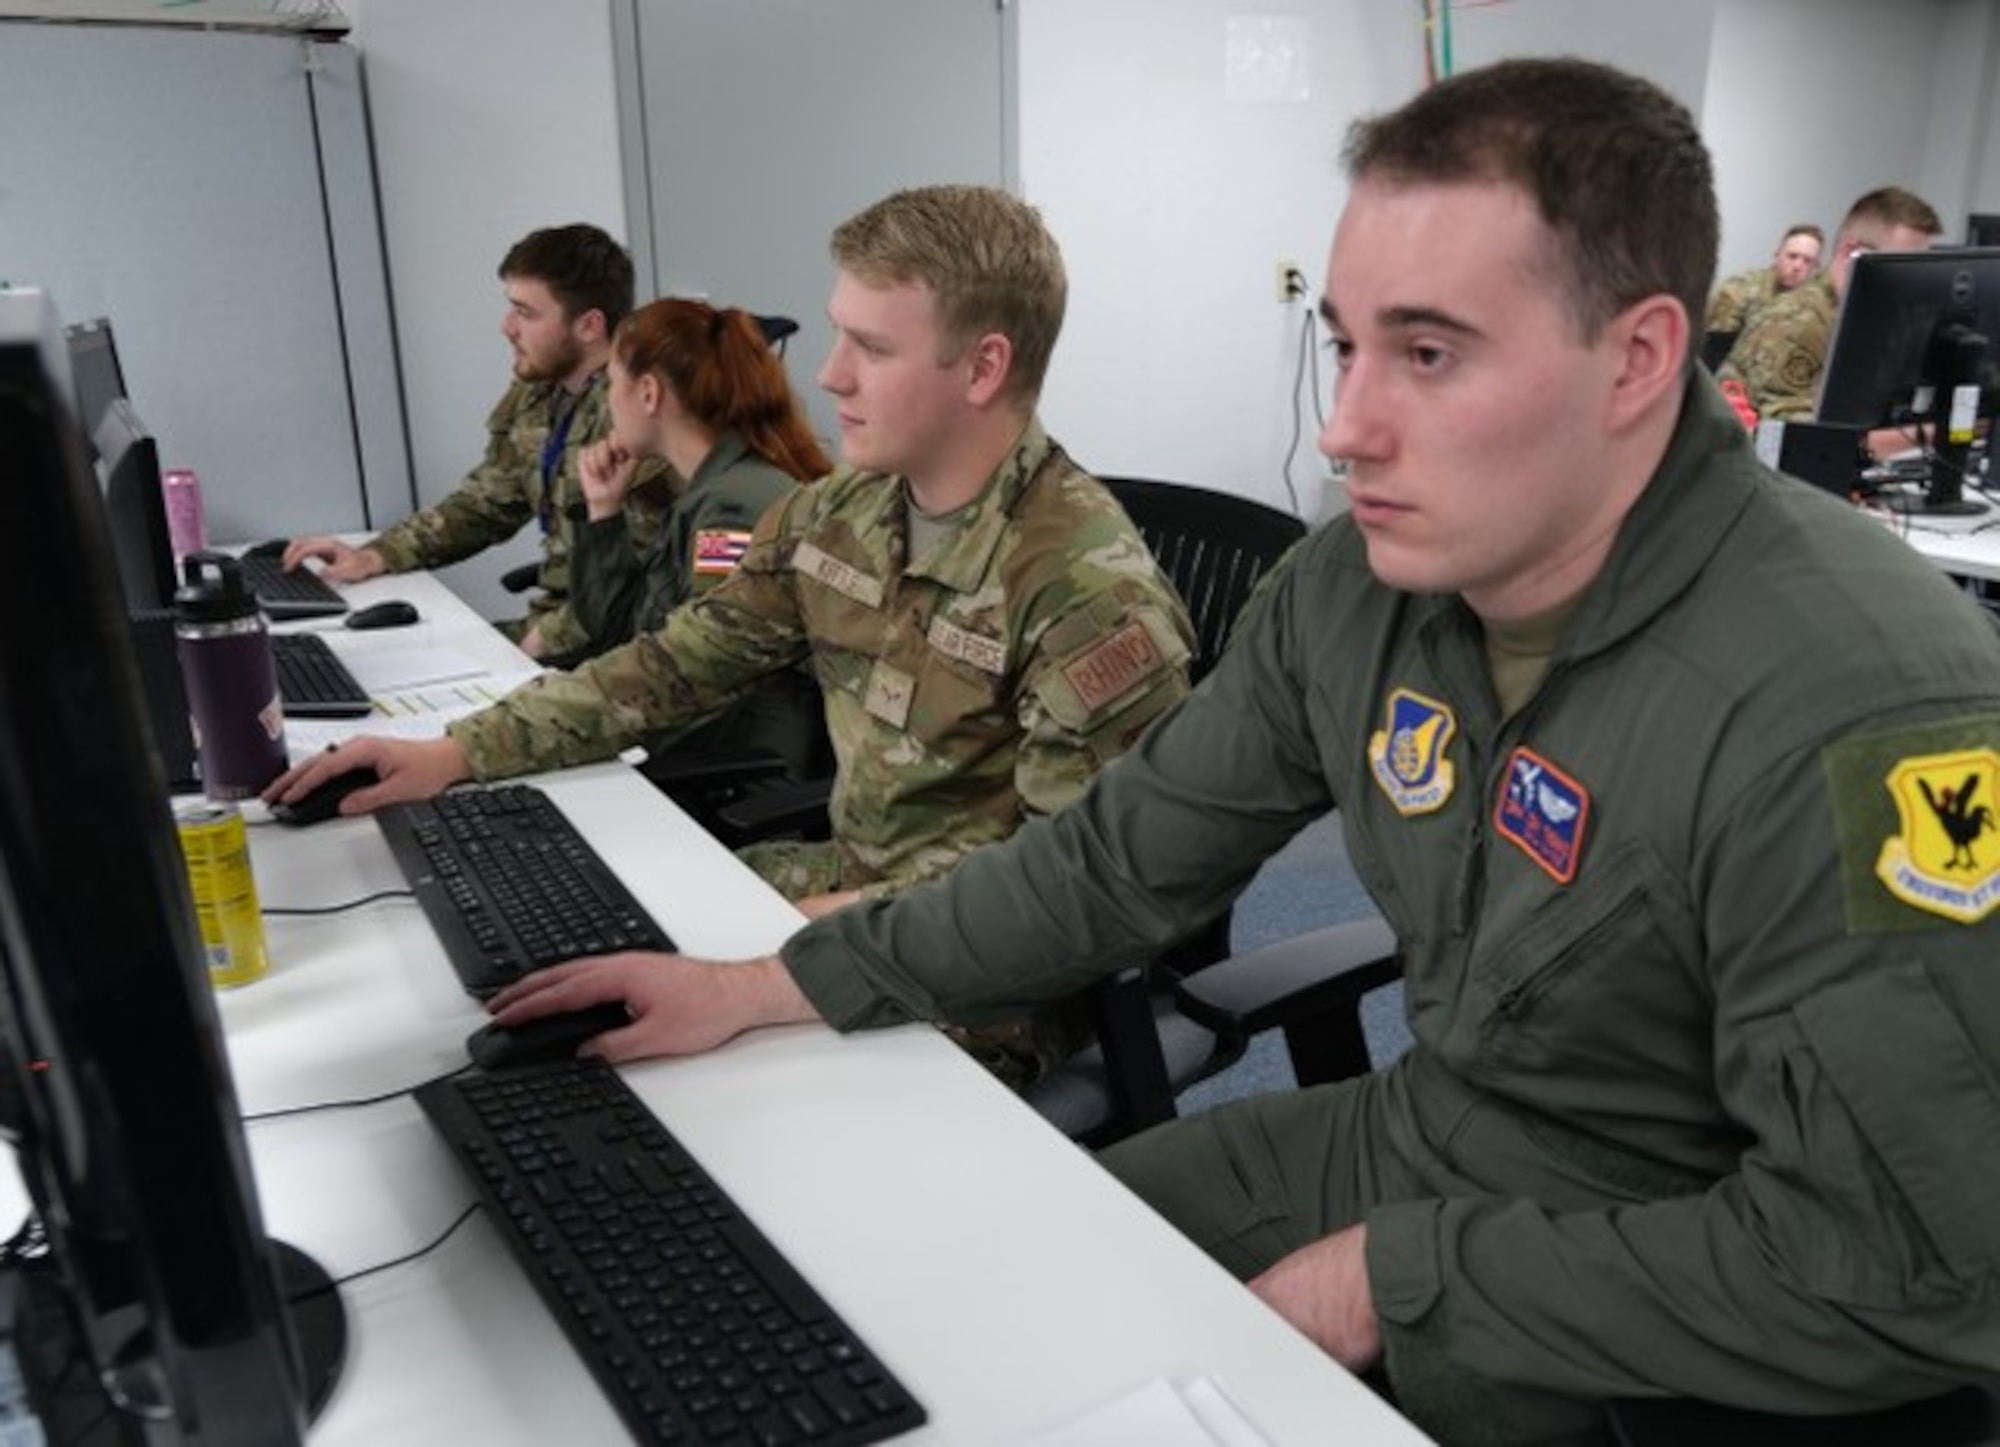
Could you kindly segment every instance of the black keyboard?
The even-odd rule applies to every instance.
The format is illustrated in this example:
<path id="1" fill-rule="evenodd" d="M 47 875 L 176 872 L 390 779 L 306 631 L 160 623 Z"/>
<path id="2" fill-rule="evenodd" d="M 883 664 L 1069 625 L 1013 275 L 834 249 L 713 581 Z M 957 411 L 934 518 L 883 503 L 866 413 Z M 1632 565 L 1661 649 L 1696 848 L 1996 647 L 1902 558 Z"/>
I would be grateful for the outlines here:
<path id="1" fill-rule="evenodd" d="M 834 1447 L 880 1442 L 924 1423 L 926 1412 L 612 1070 L 600 1061 L 578 1059 L 436 1080 L 417 1089 L 414 1097 L 474 1180 L 506 1243 L 638 1442 L 809 1444 Z"/>
<path id="2" fill-rule="evenodd" d="M 325 639 L 313 633 L 271 634 L 271 639 L 283 712 L 287 716 L 305 718 L 356 718 L 371 712 L 372 700 Z"/>
<path id="3" fill-rule="evenodd" d="M 267 616 L 278 621 L 341 615 L 348 611 L 348 604 L 340 593 L 307 566 L 288 571 L 283 568 L 281 558 L 268 555 L 245 554 L 240 560 L 245 583 L 255 595 Z"/>
<path id="4" fill-rule="evenodd" d="M 483 998 L 531 971 L 572 958 L 632 949 L 673 951 L 674 945 L 554 803 L 534 785 L 516 784 L 448 792 L 429 800 L 387 806 L 374 814 L 400 867 L 468 993 Z"/>

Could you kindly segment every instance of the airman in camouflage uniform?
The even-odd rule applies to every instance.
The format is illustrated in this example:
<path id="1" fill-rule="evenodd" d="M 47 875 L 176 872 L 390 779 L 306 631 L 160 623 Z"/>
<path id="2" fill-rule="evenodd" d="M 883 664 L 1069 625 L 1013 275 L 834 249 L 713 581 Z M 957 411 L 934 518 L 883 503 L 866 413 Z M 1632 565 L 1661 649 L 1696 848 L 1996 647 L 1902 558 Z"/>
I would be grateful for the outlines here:
<path id="1" fill-rule="evenodd" d="M 1817 273 L 1824 236 L 1819 227 L 1805 222 L 1786 229 L 1771 264 L 1735 274 L 1720 284 L 1710 300 L 1705 324 L 1707 331 L 1740 333 L 1764 304 L 1803 285 Z"/>
<path id="2" fill-rule="evenodd" d="M 922 557 L 909 558 L 908 502 L 901 479 L 843 468 L 765 515 L 734 575 L 668 617 L 665 627 L 567 673 L 546 675 L 448 730 L 481 780 L 589 762 L 724 707 L 760 677 L 808 658 L 820 681 L 837 768 L 829 843 L 752 846 L 745 859 L 790 898 L 852 888 L 876 896 L 943 874 L 975 847 L 1009 836 L 1029 816 L 1055 812 L 1080 794 L 1091 775 L 1185 693 L 1192 634 L 1184 609 L 1122 509 L 1033 423 L 985 491 Z M 1019 1025 L 965 1032 L 961 1042 L 1010 1083 L 1020 1084 L 1074 1046 L 1074 1027 L 1059 1012 L 1024 1035 Z"/>
<path id="3" fill-rule="evenodd" d="M 538 595 L 530 601 L 528 618 L 502 628 L 544 662 L 573 662 L 590 652 L 590 634 L 569 615 L 567 597 L 573 530 L 567 507 L 582 498 L 576 459 L 583 449 L 609 432 L 610 418 L 604 374 L 611 332 L 633 306 L 633 269 L 626 250 L 596 226 L 576 224 L 533 231 L 510 247 L 497 269 L 508 299 L 501 329 L 513 353 L 514 382 L 488 417 L 485 457 L 446 499 L 407 518 L 358 548 L 332 535 L 294 539 L 285 550 L 284 565 L 293 569 L 316 557 L 333 582 L 357 582 L 384 573 L 444 566 L 506 541 L 536 519 L 544 536 Z M 634 550 L 643 552 L 657 532 L 678 481 L 664 464 L 650 463 L 627 498 L 626 523 Z"/>
<path id="4" fill-rule="evenodd" d="M 1717 374 L 1720 379 L 1742 381 L 1752 406 L 1760 418 L 1809 419 L 1816 412 L 1818 388 L 1832 340 L 1833 325 L 1855 256 L 1869 251 L 1922 250 L 1943 228 L 1935 210 L 1914 194 L 1894 186 L 1878 188 L 1855 200 L 1836 234 L 1832 257 L 1823 274 L 1773 299 L 1751 316 Z"/>
<path id="5" fill-rule="evenodd" d="M 835 340 L 818 378 L 837 406 L 845 464 L 762 515 L 730 577 L 675 609 L 661 626 L 563 675 L 546 675 L 431 741 L 357 737 L 290 770 L 265 791 L 266 801 L 290 801 L 349 770 L 373 768 L 378 779 L 342 801 L 349 814 L 428 795 L 470 776 L 485 779 L 594 761 L 713 716 L 777 671 L 808 666 L 819 682 L 836 770 L 828 844 L 758 852 L 750 861 L 812 913 L 937 877 L 972 852 L 1079 798 L 1091 776 L 1187 693 L 1193 631 L 1181 603 L 1117 501 L 1046 436 L 1036 404 L 1067 302 L 1061 252 L 1032 208 L 995 187 L 929 186 L 896 193 L 839 225 L 829 243 L 838 272 L 827 310 Z M 1074 1049 L 1082 1034 L 1074 999 L 1018 1020 L 953 1031 L 955 1037 L 1007 1084 L 1024 1085 Z"/>

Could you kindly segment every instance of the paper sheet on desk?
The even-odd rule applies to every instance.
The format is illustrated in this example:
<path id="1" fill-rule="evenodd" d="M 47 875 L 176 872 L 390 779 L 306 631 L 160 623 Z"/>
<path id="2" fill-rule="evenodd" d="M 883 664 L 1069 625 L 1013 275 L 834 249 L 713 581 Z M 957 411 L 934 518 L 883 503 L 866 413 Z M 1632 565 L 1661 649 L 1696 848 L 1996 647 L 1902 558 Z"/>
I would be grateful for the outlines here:
<path id="1" fill-rule="evenodd" d="M 1268 1440 L 1252 1426 L 1212 1378 L 1198 1377 L 1180 1384 L 1157 1378 L 1071 1422 L 1024 1440 L 1019 1447 L 1191 1447 L 1269 1447 Z"/>
<path id="2" fill-rule="evenodd" d="M 383 649 L 343 648 L 340 658 L 371 697 L 426 688 L 457 681 L 488 677 L 487 670 L 469 655 L 448 647 L 410 647 Z"/>
<path id="3" fill-rule="evenodd" d="M 382 693 L 369 686 L 375 709 L 364 718 L 349 720 L 315 720 L 288 718 L 285 724 L 287 751 L 296 761 L 360 733 L 397 738 L 426 739 L 441 737 L 447 723 L 489 706 L 540 672 L 532 669 L 511 674 L 476 673 L 471 677 Z M 350 669 L 361 679 L 361 671 L 350 662 Z"/>

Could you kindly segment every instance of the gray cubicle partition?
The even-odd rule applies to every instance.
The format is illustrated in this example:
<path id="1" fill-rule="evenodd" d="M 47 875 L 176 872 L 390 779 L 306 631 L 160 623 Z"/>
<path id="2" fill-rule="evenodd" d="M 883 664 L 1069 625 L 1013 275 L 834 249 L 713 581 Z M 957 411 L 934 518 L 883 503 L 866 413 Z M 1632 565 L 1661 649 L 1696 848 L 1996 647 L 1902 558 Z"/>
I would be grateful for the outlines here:
<path id="1" fill-rule="evenodd" d="M 46 287 L 67 320 L 110 317 L 134 404 L 159 439 L 164 466 L 191 466 L 201 475 L 212 537 L 219 541 L 381 525 L 411 510 L 413 491 L 359 59 L 345 42 L 299 34 L 0 20 L 0 283 Z"/>

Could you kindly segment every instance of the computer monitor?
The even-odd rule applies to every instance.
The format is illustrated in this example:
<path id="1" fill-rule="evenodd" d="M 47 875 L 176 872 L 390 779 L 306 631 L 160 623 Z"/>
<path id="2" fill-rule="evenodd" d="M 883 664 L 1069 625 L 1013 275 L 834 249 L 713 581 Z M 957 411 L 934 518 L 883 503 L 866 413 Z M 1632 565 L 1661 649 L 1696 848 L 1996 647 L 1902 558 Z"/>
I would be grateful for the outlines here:
<path id="1" fill-rule="evenodd" d="M 178 584 L 156 441 L 127 398 L 111 400 L 93 434 L 102 478 L 103 509 L 109 525 L 111 545 L 128 610 L 135 612 L 171 607 Z"/>
<path id="2" fill-rule="evenodd" d="M 100 317 L 69 325 L 65 333 L 77 407 L 76 414 L 86 438 L 91 438 L 112 401 L 129 397 L 109 318 Z"/>
<path id="3" fill-rule="evenodd" d="M 0 572 L 0 614 L 17 622 L 0 636 L 0 951 L 0 1083 L 5 1083 L 5 1124 L 50 1249 L 47 1258 L 8 1267 L 31 1306 L 12 1334 L 52 1441 L 201 1442 L 207 1447 L 261 1447 L 302 1442 L 311 1400 L 330 1389 L 345 1340 L 336 1293 L 312 1272 L 308 1261 L 267 1238 L 166 791 L 148 741 L 105 519 L 80 440 L 60 333 L 45 293 L 0 290 L 0 470 L 24 545 Z M 61 1395 L 46 1391 L 46 1378 L 72 1359 Z"/>
<path id="4" fill-rule="evenodd" d="M 2000 248 L 1961 248 L 1914 252 L 1877 252 L 1858 255 L 1852 264 L 1823 375 L 1817 413 L 1819 422 L 1863 428 L 1905 428 L 1930 459 L 1929 480 L 1921 497 L 1889 502 L 1910 512 L 1957 513 L 1984 511 L 1987 504 L 1962 492 L 1978 421 L 1991 418 L 2000 390 Z"/>
<path id="5" fill-rule="evenodd" d="M 2000 247 L 2000 214 L 1984 213 L 1971 213 L 1968 217 L 1966 244 L 1973 247 Z"/>

